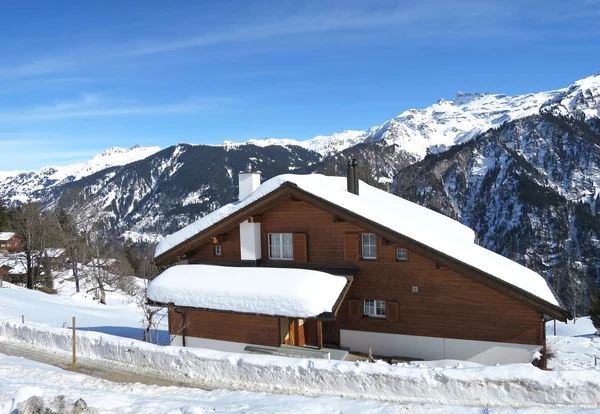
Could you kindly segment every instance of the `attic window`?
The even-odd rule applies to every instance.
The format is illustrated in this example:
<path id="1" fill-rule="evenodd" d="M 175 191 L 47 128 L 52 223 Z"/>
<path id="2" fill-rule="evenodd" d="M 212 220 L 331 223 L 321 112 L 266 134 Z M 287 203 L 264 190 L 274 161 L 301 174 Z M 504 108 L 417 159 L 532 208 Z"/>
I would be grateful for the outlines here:
<path id="1" fill-rule="evenodd" d="M 372 260 L 376 259 L 376 250 L 377 238 L 375 234 L 366 233 L 361 235 L 362 243 L 362 259 Z"/>
<path id="2" fill-rule="evenodd" d="M 396 260 L 399 261 L 407 261 L 407 250 L 404 248 L 397 248 L 396 251 Z"/>
<path id="3" fill-rule="evenodd" d="M 293 237 L 291 233 L 269 233 L 268 237 L 269 251 L 269 259 L 292 260 L 293 258 Z"/>
<path id="4" fill-rule="evenodd" d="M 214 248 L 214 256 L 222 256 L 222 249 L 221 245 L 215 245 Z"/>

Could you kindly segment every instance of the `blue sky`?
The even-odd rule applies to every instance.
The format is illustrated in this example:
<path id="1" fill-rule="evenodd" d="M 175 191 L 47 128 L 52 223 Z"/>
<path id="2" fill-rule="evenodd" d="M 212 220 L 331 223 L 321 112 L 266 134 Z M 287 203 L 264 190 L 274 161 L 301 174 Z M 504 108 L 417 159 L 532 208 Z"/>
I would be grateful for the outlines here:
<path id="1" fill-rule="evenodd" d="M 290 1 L 120 1 L 106 0 L 66 1 L 32 1 L 4 2 L 0 18 L 0 149 L 3 155 L 0 170 L 31 169 L 47 165 L 60 165 L 86 159 L 111 146 L 157 145 L 163 148 L 180 142 L 218 143 L 229 137 L 235 141 L 268 137 L 304 139 L 348 129 L 364 129 L 384 122 L 407 109 L 427 106 L 441 98 L 451 99 L 457 91 L 522 93 L 561 88 L 600 70 L 600 0 L 492 1 L 433 0 L 411 1 Z"/>

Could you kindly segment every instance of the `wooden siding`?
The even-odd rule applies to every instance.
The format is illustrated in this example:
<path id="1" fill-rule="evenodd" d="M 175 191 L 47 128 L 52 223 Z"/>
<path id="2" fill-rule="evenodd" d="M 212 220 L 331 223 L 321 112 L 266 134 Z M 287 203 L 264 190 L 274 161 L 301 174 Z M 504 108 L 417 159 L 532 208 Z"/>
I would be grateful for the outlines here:
<path id="1" fill-rule="evenodd" d="M 268 346 L 280 346 L 279 318 L 275 317 L 221 312 L 184 309 L 176 309 L 184 313 L 187 325 L 184 331 L 186 336 L 252 344 Z M 173 309 L 169 309 L 169 334 L 174 335 L 182 335 L 181 328 L 181 315 L 176 313 Z"/>
<path id="2" fill-rule="evenodd" d="M 537 311 L 525 304 L 477 282 L 416 253 L 408 247 L 395 244 L 384 245 L 381 236 L 377 238 L 377 258 L 373 260 L 359 260 L 359 235 L 366 231 L 347 221 L 335 220 L 333 215 L 302 201 L 283 200 L 261 213 L 262 251 L 263 261 L 268 262 L 267 233 L 297 233 L 306 235 L 306 259 L 309 264 L 357 264 L 359 270 L 337 316 L 335 329 L 339 338 L 339 329 L 344 329 L 413 335 L 542 345 L 544 340 L 541 318 Z M 220 243 L 223 247 L 223 257 L 213 257 L 211 243 L 197 249 L 192 259 L 207 262 L 240 262 L 239 229 L 235 228 L 224 235 Z M 397 307 L 397 315 L 390 315 L 387 319 L 363 318 L 363 299 L 385 300 L 393 312 Z M 399 247 L 407 248 L 407 261 L 396 261 L 395 250 Z M 307 344 L 315 341 L 307 334 Z M 294 255 L 300 250 L 294 242 Z M 418 292 L 411 291 L 413 286 L 418 287 Z M 279 261 L 287 265 L 291 261 Z M 303 256 L 294 259 L 304 260 Z"/>
<path id="3" fill-rule="evenodd" d="M 188 260 L 193 261 L 229 262 L 239 262 L 241 257 L 240 246 L 240 237 L 239 226 L 237 228 L 218 238 L 219 244 L 222 248 L 221 252 L 221 256 L 215 256 L 214 251 L 214 244 L 211 242 L 205 244 L 197 248 L 194 253 Z"/>

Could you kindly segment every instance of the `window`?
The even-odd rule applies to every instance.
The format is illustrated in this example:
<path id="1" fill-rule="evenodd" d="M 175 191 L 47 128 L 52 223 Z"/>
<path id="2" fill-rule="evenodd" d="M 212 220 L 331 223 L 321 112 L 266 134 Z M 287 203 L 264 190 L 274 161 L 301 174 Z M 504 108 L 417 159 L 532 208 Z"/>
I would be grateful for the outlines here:
<path id="1" fill-rule="evenodd" d="M 293 238 L 291 233 L 269 233 L 268 237 L 269 245 L 269 258 L 272 259 L 293 260 Z"/>
<path id="2" fill-rule="evenodd" d="M 222 247 L 219 245 L 215 245 L 214 248 L 214 255 L 217 256 L 222 256 Z"/>
<path id="3" fill-rule="evenodd" d="M 376 248 L 377 238 L 375 234 L 362 234 L 362 259 L 376 259 Z"/>
<path id="4" fill-rule="evenodd" d="M 399 261 L 407 261 L 407 250 L 404 248 L 397 248 L 396 251 L 396 260 Z"/>
<path id="5" fill-rule="evenodd" d="M 384 300 L 364 300 L 364 315 L 368 315 L 370 317 L 377 317 L 382 318 L 386 316 L 386 305 Z"/>
<path id="6" fill-rule="evenodd" d="M 6 247 L 6 244 L 1 244 L 0 247 Z"/>

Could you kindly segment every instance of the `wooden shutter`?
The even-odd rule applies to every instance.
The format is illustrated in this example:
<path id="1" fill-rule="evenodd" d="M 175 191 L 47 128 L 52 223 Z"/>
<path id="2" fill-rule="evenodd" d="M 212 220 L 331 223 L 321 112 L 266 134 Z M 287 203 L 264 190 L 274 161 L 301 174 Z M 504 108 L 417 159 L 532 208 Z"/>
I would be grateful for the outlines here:
<path id="1" fill-rule="evenodd" d="M 294 263 L 307 263 L 307 235 L 304 233 L 293 233 L 293 259 Z"/>
<path id="2" fill-rule="evenodd" d="M 359 235 L 355 233 L 351 234 L 344 234 L 344 260 L 358 261 L 360 257 L 359 244 Z"/>
<path id="3" fill-rule="evenodd" d="M 350 299 L 349 302 L 349 316 L 352 318 L 360 318 L 362 315 L 362 301 L 358 299 Z"/>
<path id="4" fill-rule="evenodd" d="M 399 315 L 399 305 L 397 301 L 386 301 L 386 319 L 392 322 L 394 322 L 398 321 Z"/>

